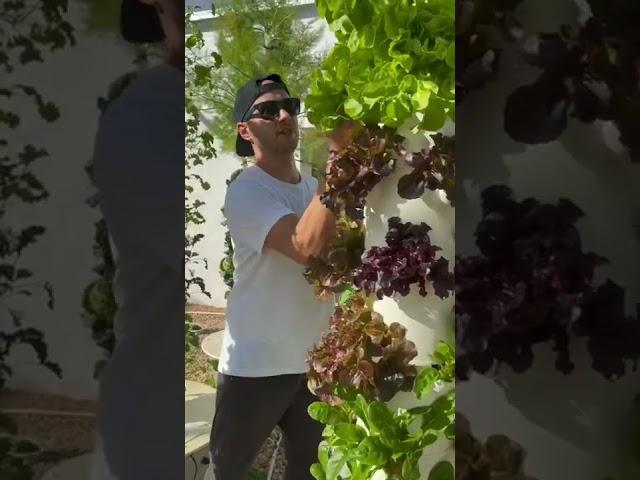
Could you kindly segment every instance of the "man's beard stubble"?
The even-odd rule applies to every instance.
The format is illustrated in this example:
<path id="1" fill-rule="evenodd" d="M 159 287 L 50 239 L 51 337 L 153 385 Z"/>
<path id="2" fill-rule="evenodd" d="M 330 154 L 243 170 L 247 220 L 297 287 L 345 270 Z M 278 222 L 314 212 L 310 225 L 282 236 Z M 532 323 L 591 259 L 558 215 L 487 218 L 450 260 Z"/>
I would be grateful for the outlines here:
<path id="1" fill-rule="evenodd" d="M 269 149 L 274 154 L 280 156 L 287 156 L 292 154 L 296 149 L 298 145 L 299 138 L 299 134 L 297 132 L 293 132 L 293 133 L 284 137 L 277 136 L 274 142 L 272 142 Z"/>

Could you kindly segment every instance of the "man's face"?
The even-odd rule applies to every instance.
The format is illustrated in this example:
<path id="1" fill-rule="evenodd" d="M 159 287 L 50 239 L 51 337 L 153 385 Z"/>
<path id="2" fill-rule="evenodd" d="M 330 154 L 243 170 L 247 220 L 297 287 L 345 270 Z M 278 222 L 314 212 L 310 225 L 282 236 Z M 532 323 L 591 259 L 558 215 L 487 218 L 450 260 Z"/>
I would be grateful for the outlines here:
<path id="1" fill-rule="evenodd" d="M 262 118 L 251 118 L 246 122 L 238 123 L 238 130 L 242 136 L 252 141 L 254 150 L 257 154 L 258 150 L 263 154 L 277 156 L 289 155 L 293 153 L 297 147 L 299 136 L 298 123 L 296 115 L 291 115 L 282 108 L 280 114 L 277 120 L 270 120 Z M 268 101 L 285 99 L 290 97 L 284 90 L 276 90 L 263 94 L 254 101 L 253 105 Z"/>

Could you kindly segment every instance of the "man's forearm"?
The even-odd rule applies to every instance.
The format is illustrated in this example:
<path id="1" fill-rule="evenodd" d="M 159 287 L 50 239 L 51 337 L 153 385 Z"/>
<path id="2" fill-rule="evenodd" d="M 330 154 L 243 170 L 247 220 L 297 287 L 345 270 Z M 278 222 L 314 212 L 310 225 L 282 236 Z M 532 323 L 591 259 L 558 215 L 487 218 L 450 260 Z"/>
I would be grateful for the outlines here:
<path id="1" fill-rule="evenodd" d="M 299 251 L 307 257 L 315 257 L 319 256 L 327 250 L 330 246 L 335 238 L 335 229 L 336 220 L 333 212 L 323 205 L 320 200 L 320 193 L 316 193 L 305 211 L 298 221 L 295 229 L 293 241 Z"/>

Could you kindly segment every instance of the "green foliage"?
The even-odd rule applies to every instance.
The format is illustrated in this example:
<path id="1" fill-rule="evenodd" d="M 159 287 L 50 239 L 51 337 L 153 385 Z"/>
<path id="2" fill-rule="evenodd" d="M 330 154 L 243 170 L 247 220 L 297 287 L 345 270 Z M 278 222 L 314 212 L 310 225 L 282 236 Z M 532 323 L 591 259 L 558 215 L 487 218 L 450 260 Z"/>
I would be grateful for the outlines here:
<path id="1" fill-rule="evenodd" d="M 11 351 L 17 346 L 27 346 L 35 353 L 38 363 L 60 378 L 60 366 L 49 359 L 47 344 L 41 331 L 23 325 L 23 312 L 12 308 L 12 299 L 18 297 L 31 297 L 36 293 L 41 293 L 49 310 L 54 308 L 53 288 L 49 282 L 41 283 L 34 281 L 34 273 L 20 264 L 24 252 L 36 243 L 45 232 L 45 228 L 39 225 L 30 225 L 17 229 L 7 224 L 7 210 L 19 203 L 33 204 L 46 200 L 49 195 L 45 185 L 34 174 L 35 163 L 50 156 L 47 151 L 32 144 L 18 146 L 10 145 L 9 135 L 0 137 L 0 300 L 3 329 L 0 333 L 0 394 L 13 372 L 10 362 Z M 21 125 L 20 115 L 12 107 L 12 100 L 29 99 L 43 120 L 48 123 L 56 121 L 60 114 L 56 105 L 48 101 L 32 86 L 17 83 L 10 74 L 18 68 L 34 62 L 44 62 L 43 54 L 75 44 L 72 26 L 64 19 L 67 9 L 67 0 L 25 1 L 5 1 L 0 4 L 0 32 L 11 30 L 11 35 L 0 35 L 0 70 L 4 71 L 0 81 L 0 96 L 2 103 L 0 110 L 0 125 L 4 134 L 9 129 L 15 132 Z M 28 480 L 33 477 L 32 456 L 39 451 L 37 446 L 19 435 L 17 426 L 10 417 L 0 413 L 0 478 L 8 480 Z M 21 138 L 18 133 L 11 138 Z"/>
<path id="2" fill-rule="evenodd" d="M 417 376 L 413 389 L 419 399 L 423 399 L 435 389 L 446 383 L 453 383 L 455 380 L 455 353 L 451 345 L 444 342 L 439 342 L 433 355 L 433 362 L 432 366 L 424 368 Z"/>
<path id="3" fill-rule="evenodd" d="M 323 61 L 321 67 L 312 73 L 312 90 L 306 102 L 310 122 L 325 131 L 331 131 L 346 119 L 354 119 L 366 124 L 382 123 L 389 127 L 398 127 L 415 112 L 422 116 L 420 127 L 425 130 L 435 131 L 442 127 L 447 117 L 454 118 L 455 9 L 453 0 L 400 0 L 392 2 L 381 2 L 373 0 L 317 0 L 319 14 L 326 18 L 339 41 Z"/>
<path id="4" fill-rule="evenodd" d="M 311 258 L 303 275 L 314 288 L 314 294 L 321 299 L 326 298 L 333 294 L 342 294 L 352 281 L 352 272 L 361 265 L 361 257 L 364 251 L 364 225 L 362 221 L 355 221 L 348 218 L 343 214 L 337 218 L 336 225 L 337 236 L 328 253 L 321 258 Z"/>
<path id="5" fill-rule="evenodd" d="M 115 345 L 114 320 L 117 309 L 113 288 L 113 281 L 115 273 L 115 264 L 109 241 L 108 233 L 105 220 L 101 219 L 95 224 L 96 228 L 94 239 L 94 254 L 98 261 L 92 270 L 100 277 L 88 285 L 84 291 L 82 300 L 83 316 L 87 325 L 91 330 L 92 338 L 108 357 L 111 354 Z M 94 378 L 98 378 L 105 361 L 99 360 L 95 366 Z"/>
<path id="6" fill-rule="evenodd" d="M 121 2 L 109 0 L 81 0 L 86 6 L 84 17 L 85 28 L 89 31 L 95 33 L 104 33 L 119 32 L 120 22 L 120 14 Z"/>
<path id="7" fill-rule="evenodd" d="M 18 435 L 18 431 L 17 424 L 8 416 L 0 413 L 0 474 L 2 474 L 2 479 L 13 480 L 29 480 L 33 478 L 34 472 L 32 465 L 34 456 L 41 451 L 39 447 L 29 440 Z"/>
<path id="8" fill-rule="evenodd" d="M 455 9 L 453 0 L 398 0 L 390 3 L 367 0 L 317 0 L 318 12 L 329 22 L 338 42 L 312 75 L 312 90 L 306 101 L 309 121 L 324 132 L 332 132 L 339 150 L 331 154 L 326 170 L 329 189 L 322 202 L 335 212 L 357 221 L 362 217 L 367 195 L 403 158 L 414 170 L 399 184 L 399 194 L 405 198 L 420 198 L 427 187 L 452 190 L 453 161 L 439 161 L 438 153 L 425 150 L 408 158 L 399 129 L 414 137 L 441 129 L 448 118 L 454 120 Z M 354 280 L 354 271 L 340 268 L 341 263 L 324 258 L 322 276 L 340 287 L 340 304 L 331 320 L 331 330 L 310 354 L 310 386 L 323 401 L 310 408 L 310 415 L 327 425 L 312 473 L 317 480 L 370 479 L 374 473 L 382 470 L 389 479 L 416 479 L 446 480 L 453 477 L 453 466 L 447 462 L 438 463 L 430 472 L 420 472 L 418 462 L 426 448 L 440 438 L 454 439 L 455 406 L 453 390 L 440 395 L 441 388 L 453 383 L 455 360 L 453 348 L 442 342 L 432 354 L 433 365 L 419 371 L 410 363 L 417 353 L 414 345 L 406 340 L 403 327 L 396 323 L 387 324 L 367 305 L 366 292 L 355 295 L 347 288 Z M 378 258 L 370 263 L 365 281 L 385 280 L 387 287 L 397 286 L 398 265 L 409 265 L 408 250 L 399 243 L 393 263 Z M 425 404 L 408 410 L 391 411 L 385 403 L 400 391 L 411 391 Z M 378 291 L 379 296 L 391 295 L 392 287 Z M 363 148 L 368 146 L 372 154 L 367 155 Z M 345 227 L 338 227 L 338 239 Z"/>
<path id="9" fill-rule="evenodd" d="M 184 334 L 185 338 L 185 351 L 188 351 L 192 348 L 199 348 L 199 332 L 201 331 L 201 327 L 199 325 L 195 324 L 192 317 L 189 313 L 185 313 L 185 330 Z"/>
<path id="10" fill-rule="evenodd" d="M 234 284 L 233 276 L 234 276 L 235 267 L 233 261 L 234 248 L 229 231 L 226 231 L 224 241 L 225 248 L 224 252 L 224 256 L 221 260 L 219 266 L 219 270 L 224 282 L 229 288 L 225 294 L 225 298 L 227 298 Z M 233 172 L 230 177 L 226 182 L 227 187 L 234 181 L 243 170 L 244 167 Z M 226 219 L 221 222 L 222 227 L 226 227 Z M 224 208 L 220 209 L 224 217 Z"/>
<path id="11" fill-rule="evenodd" d="M 85 323 L 91 330 L 92 338 L 108 358 L 111 354 L 115 345 L 114 322 L 117 306 L 113 290 L 113 283 L 116 269 L 114 257 L 109 239 L 109 234 L 105 220 L 102 218 L 95 223 L 94 246 L 94 252 L 97 262 L 92 271 L 99 276 L 85 288 L 82 299 L 83 315 Z M 98 98 L 97 105 L 100 113 L 104 114 L 110 104 L 117 99 L 137 76 L 137 72 L 130 72 L 122 75 L 112 82 L 105 97 Z M 101 359 L 96 362 L 94 369 L 94 378 L 98 378 L 108 359 Z M 84 168 L 92 184 L 95 185 L 93 174 L 93 159 L 91 159 Z M 99 204 L 98 195 L 93 193 L 86 202 L 91 208 L 97 208 Z"/>
<path id="12" fill-rule="evenodd" d="M 233 261 L 233 256 L 234 250 L 229 231 L 225 231 L 225 235 L 224 244 L 225 245 L 224 256 L 221 260 L 219 265 L 219 269 L 225 284 L 230 289 L 225 294 L 225 298 L 227 298 L 230 291 L 233 287 L 234 283 L 233 274 L 234 276 L 235 267 Z"/>
<path id="13" fill-rule="evenodd" d="M 400 409 L 394 412 L 383 401 L 367 401 L 360 393 L 338 405 L 330 405 L 318 401 L 309 406 L 309 415 L 326 426 L 323 433 L 324 440 L 319 447 L 319 462 L 313 465 L 311 471 L 316 480 L 370 479 L 375 472 L 383 470 L 389 478 L 408 480 L 418 480 L 422 478 L 417 464 L 424 449 L 443 436 L 451 437 L 455 413 L 454 393 L 450 392 L 429 404 L 408 410 Z M 429 478 L 435 480 L 448 480 L 453 467 L 446 462 L 440 462 L 430 473 Z"/>
<path id="14" fill-rule="evenodd" d="M 220 56 L 225 61 L 216 72 L 215 78 L 211 78 L 205 71 L 193 71 L 190 79 L 194 86 L 194 99 L 212 118 L 210 129 L 214 136 L 222 141 L 222 148 L 226 151 L 235 151 L 235 126 L 231 120 L 236 91 L 250 78 L 257 74 L 278 73 L 283 77 L 292 95 L 303 97 L 308 90 L 310 73 L 319 63 L 319 58 L 310 52 L 320 37 L 318 30 L 304 24 L 296 19 L 296 11 L 287 0 L 232 0 L 219 9 L 221 16 L 219 20 L 217 48 Z M 187 39 L 188 48 L 197 41 Z"/>
<path id="15" fill-rule="evenodd" d="M 248 474 L 248 480 L 266 480 L 267 478 L 267 474 L 258 470 L 254 469 L 251 469 Z"/>
<path id="16" fill-rule="evenodd" d="M 429 475 L 428 480 L 454 480 L 454 469 L 453 465 L 449 462 L 442 461 L 436 464 L 431 471 Z"/>
<path id="17" fill-rule="evenodd" d="M 311 175 L 317 178 L 325 175 L 326 166 L 329 148 L 329 143 L 326 134 L 322 132 L 314 127 L 301 129 L 300 134 L 300 148 L 301 156 L 300 163 L 311 166 Z"/>
<path id="18" fill-rule="evenodd" d="M 190 33 L 186 39 L 185 60 L 185 142 L 186 146 L 185 159 L 185 304 L 194 286 L 210 298 L 211 294 L 207 291 L 204 279 L 196 274 L 195 267 L 201 265 L 208 269 L 207 261 L 198 254 L 195 247 L 205 238 L 203 233 L 194 234 L 192 229 L 206 223 L 201 210 L 205 202 L 194 197 L 195 192 L 207 191 L 212 187 L 198 172 L 198 167 L 216 156 L 214 145 L 214 136 L 209 132 L 201 128 L 201 112 L 199 96 L 203 88 L 211 88 L 215 73 L 222 63 L 218 54 L 206 52 L 203 34 L 191 19 L 193 12 L 190 8 L 185 15 L 185 22 Z M 194 324 L 190 315 L 185 314 L 185 350 L 187 351 L 198 344 L 198 326 Z"/>
<path id="19" fill-rule="evenodd" d="M 47 51 L 51 52 L 75 44 L 74 29 L 65 18 L 67 12 L 68 0 L 21 0 L 17 1 L 5 1 L 0 4 L 0 31 L 11 30 L 11 35 L 0 35 L 0 69 L 4 69 L 8 73 L 12 72 L 16 65 L 22 66 L 35 62 L 43 62 L 43 53 Z"/>
<path id="20" fill-rule="evenodd" d="M 357 288 L 352 284 L 348 284 L 344 290 L 343 290 L 338 299 L 338 305 L 342 307 L 348 307 L 351 303 L 355 296 L 357 292 Z"/>

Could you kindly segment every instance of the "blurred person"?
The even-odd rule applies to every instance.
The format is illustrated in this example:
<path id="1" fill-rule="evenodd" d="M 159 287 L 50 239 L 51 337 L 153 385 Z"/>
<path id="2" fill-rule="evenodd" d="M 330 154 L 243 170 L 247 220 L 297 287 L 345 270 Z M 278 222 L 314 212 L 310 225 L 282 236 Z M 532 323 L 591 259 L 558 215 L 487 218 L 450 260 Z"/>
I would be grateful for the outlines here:
<path id="1" fill-rule="evenodd" d="M 131 43 L 165 42 L 167 56 L 163 63 L 140 72 L 118 98 L 109 105 L 100 122 L 96 139 L 94 157 L 94 175 L 98 190 L 100 206 L 109 231 L 117 269 L 114 281 L 114 293 L 118 307 L 114 322 L 116 341 L 113 353 L 101 375 L 98 415 L 98 437 L 94 459 L 93 480 L 175 480 L 184 476 L 183 444 L 184 332 L 184 15 L 182 3 L 175 0 L 123 0 L 121 14 L 121 33 Z"/>

